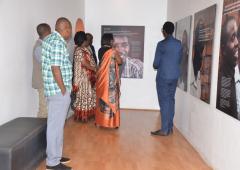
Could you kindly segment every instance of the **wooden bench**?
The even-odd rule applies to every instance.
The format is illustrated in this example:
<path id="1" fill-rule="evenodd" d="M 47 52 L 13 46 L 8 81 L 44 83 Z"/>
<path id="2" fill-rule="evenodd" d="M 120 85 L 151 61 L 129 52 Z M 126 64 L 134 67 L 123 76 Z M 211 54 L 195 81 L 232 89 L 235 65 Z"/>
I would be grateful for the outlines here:
<path id="1" fill-rule="evenodd" d="M 47 119 L 43 118 L 34 118 L 22 117 L 13 120 L 4 124 L 0 126 L 0 170 L 35 170 L 38 165 L 46 156 L 46 135 Z"/>

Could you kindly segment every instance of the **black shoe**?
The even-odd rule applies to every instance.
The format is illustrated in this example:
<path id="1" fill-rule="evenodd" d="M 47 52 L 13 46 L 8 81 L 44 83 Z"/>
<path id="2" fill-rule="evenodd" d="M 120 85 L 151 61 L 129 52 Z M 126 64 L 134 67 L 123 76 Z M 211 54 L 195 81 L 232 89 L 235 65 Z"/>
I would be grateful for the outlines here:
<path id="1" fill-rule="evenodd" d="M 71 160 L 69 158 L 63 157 L 60 159 L 60 161 L 62 164 L 66 164 L 70 162 Z"/>
<path id="2" fill-rule="evenodd" d="M 72 168 L 65 165 L 61 163 L 55 166 L 46 166 L 46 170 L 72 170 Z"/>
<path id="3" fill-rule="evenodd" d="M 151 132 L 151 135 L 162 136 L 168 136 L 170 134 L 168 133 L 163 132 L 160 130 L 156 130 L 158 131 Z"/>

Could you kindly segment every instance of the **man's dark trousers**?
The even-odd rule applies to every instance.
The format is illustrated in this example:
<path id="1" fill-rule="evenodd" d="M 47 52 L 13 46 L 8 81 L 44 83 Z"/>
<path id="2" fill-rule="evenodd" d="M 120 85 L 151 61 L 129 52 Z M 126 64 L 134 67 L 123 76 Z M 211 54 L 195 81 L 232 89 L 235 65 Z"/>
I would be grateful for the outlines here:
<path id="1" fill-rule="evenodd" d="M 173 126 L 173 119 L 175 111 L 175 96 L 178 79 L 169 79 L 157 78 L 156 82 L 158 98 L 159 103 L 160 107 L 161 117 L 161 131 L 167 134 L 168 133 L 172 130 Z"/>

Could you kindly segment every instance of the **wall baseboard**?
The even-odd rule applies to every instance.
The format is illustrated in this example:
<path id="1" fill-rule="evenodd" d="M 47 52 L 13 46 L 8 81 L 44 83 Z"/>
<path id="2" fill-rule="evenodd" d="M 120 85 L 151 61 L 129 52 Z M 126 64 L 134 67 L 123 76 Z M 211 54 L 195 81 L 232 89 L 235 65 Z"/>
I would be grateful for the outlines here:
<path id="1" fill-rule="evenodd" d="M 155 109 L 142 109 L 128 108 L 119 108 L 122 110 L 134 110 L 147 111 L 151 111 L 156 112 L 160 110 Z"/>

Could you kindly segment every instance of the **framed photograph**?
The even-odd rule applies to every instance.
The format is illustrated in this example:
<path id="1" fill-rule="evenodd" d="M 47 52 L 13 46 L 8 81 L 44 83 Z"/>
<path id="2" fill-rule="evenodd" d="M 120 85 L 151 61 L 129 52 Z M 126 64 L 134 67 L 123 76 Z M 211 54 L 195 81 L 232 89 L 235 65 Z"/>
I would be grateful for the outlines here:
<path id="1" fill-rule="evenodd" d="M 120 54 L 123 60 L 123 63 L 120 69 L 121 71 L 121 78 L 143 79 L 143 74 L 144 52 L 144 35 L 145 27 L 143 26 L 121 26 L 103 25 L 101 29 L 102 35 L 105 33 L 112 33 L 114 37 L 114 47 Z"/>
<path id="2" fill-rule="evenodd" d="M 187 91 L 188 81 L 188 68 L 189 52 L 190 42 L 191 36 L 190 38 L 191 32 L 191 26 L 192 18 L 193 17 L 189 16 L 176 22 L 175 27 L 176 27 L 175 31 L 176 39 L 180 40 L 182 44 L 183 52 L 181 66 L 181 74 L 179 78 L 178 85 L 179 88 L 185 91 Z"/>
<path id="3" fill-rule="evenodd" d="M 217 98 L 216 107 L 220 110 L 233 117 L 240 120 L 240 56 L 239 58 L 240 53 L 239 49 L 240 41 L 240 0 L 224 0 L 222 22 L 220 48 L 219 64 L 218 79 Z"/>
<path id="4" fill-rule="evenodd" d="M 191 69 L 190 92 L 192 95 L 209 104 L 210 100 L 211 79 L 212 69 L 212 63 L 213 43 L 215 28 L 216 8 L 216 4 L 214 5 L 209 7 L 194 14 L 194 24 L 193 41 L 192 60 Z"/>

